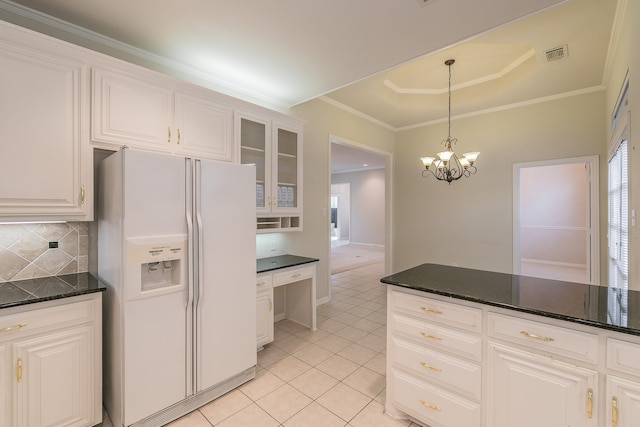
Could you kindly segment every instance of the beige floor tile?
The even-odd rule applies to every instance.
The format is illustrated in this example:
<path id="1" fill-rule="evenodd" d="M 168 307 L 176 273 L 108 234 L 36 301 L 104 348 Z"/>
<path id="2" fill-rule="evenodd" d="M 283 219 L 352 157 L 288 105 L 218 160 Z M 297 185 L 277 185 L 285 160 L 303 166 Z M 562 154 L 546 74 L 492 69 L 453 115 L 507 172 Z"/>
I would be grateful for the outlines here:
<path id="1" fill-rule="evenodd" d="M 327 374 L 340 381 L 341 381 L 356 370 L 360 366 L 355 363 L 341 356 L 335 355 L 329 358 L 318 365 L 316 368 Z"/>
<path id="2" fill-rule="evenodd" d="M 337 354 L 360 365 L 365 364 L 378 354 L 374 351 L 358 344 L 352 344 L 337 353 Z"/>
<path id="3" fill-rule="evenodd" d="M 207 404 L 200 408 L 200 411 L 210 423 L 215 425 L 220 422 L 253 403 L 249 398 L 238 389 L 236 389 Z"/>
<path id="4" fill-rule="evenodd" d="M 274 341 L 274 345 L 286 352 L 291 354 L 296 352 L 311 344 L 310 342 L 306 340 L 295 335 L 291 335 L 287 337 L 278 341 Z"/>
<path id="5" fill-rule="evenodd" d="M 334 335 L 338 336 L 352 342 L 356 341 L 362 338 L 368 334 L 367 332 L 361 329 L 355 328 L 351 326 L 347 326 L 335 332 Z"/>
<path id="6" fill-rule="evenodd" d="M 257 405 L 254 403 L 221 422 L 214 427 L 277 427 L 281 424 Z"/>
<path id="7" fill-rule="evenodd" d="M 346 422 L 339 417 L 317 403 L 313 402 L 283 424 L 286 427 L 345 427 Z"/>
<path id="8" fill-rule="evenodd" d="M 295 334 L 299 332 L 308 328 L 300 324 L 287 319 L 285 319 L 278 322 L 274 325 L 274 328 L 288 332 L 291 334 Z"/>
<path id="9" fill-rule="evenodd" d="M 280 360 L 288 354 L 276 346 L 272 342 L 262 350 L 257 353 L 257 364 L 263 367 L 267 367 L 272 364 Z"/>
<path id="10" fill-rule="evenodd" d="M 384 414 L 384 406 L 376 401 L 370 403 L 349 422 L 354 427 L 407 427 L 412 423 L 408 420 L 395 420 L 385 415 Z"/>
<path id="11" fill-rule="evenodd" d="M 311 344 L 306 346 L 300 350 L 293 353 L 293 355 L 311 366 L 315 366 L 328 358 L 333 355 L 333 353 L 325 349 L 314 344 Z"/>
<path id="12" fill-rule="evenodd" d="M 381 375 L 386 375 L 386 357 L 383 353 L 378 353 L 377 355 L 366 363 L 363 365 L 366 367 Z"/>
<path id="13" fill-rule="evenodd" d="M 312 367 L 310 365 L 293 356 L 289 355 L 267 367 L 270 372 L 286 382 L 290 381 Z"/>
<path id="14" fill-rule="evenodd" d="M 314 343 L 330 334 L 326 331 L 322 330 L 319 329 L 315 331 L 312 331 L 308 329 L 305 330 L 300 332 L 295 335 L 306 340 L 312 343 Z"/>
<path id="15" fill-rule="evenodd" d="M 282 423 L 290 418 L 312 402 L 312 399 L 290 385 L 286 384 L 256 402 L 259 406 L 271 416 Z"/>
<path id="16" fill-rule="evenodd" d="M 202 413 L 198 411 L 194 411 L 168 424 L 166 427 L 212 427 L 212 424 L 206 419 Z"/>
<path id="17" fill-rule="evenodd" d="M 316 342 L 315 344 L 332 352 L 336 353 L 351 344 L 351 342 L 347 340 L 336 335 L 328 335 L 328 336 Z M 367 337 L 365 336 L 363 339 Z"/>
<path id="18" fill-rule="evenodd" d="M 373 399 L 385 388 L 386 382 L 385 377 L 371 370 L 364 367 L 358 369 L 343 380 L 344 384 L 348 385 L 354 389 Z"/>
<path id="19" fill-rule="evenodd" d="M 316 400 L 321 405 L 344 420 L 349 421 L 359 413 L 367 404 L 371 402 L 370 398 L 348 386 L 344 384 L 340 383 Z"/>
<path id="20" fill-rule="evenodd" d="M 284 384 L 284 381 L 267 370 L 263 368 L 259 368 L 256 373 L 256 377 L 252 380 L 246 383 L 240 387 L 240 390 L 251 399 L 255 401 L 275 390 Z"/>
<path id="21" fill-rule="evenodd" d="M 377 329 L 381 326 L 381 324 L 365 318 L 361 318 L 361 319 L 351 324 L 353 327 L 364 330 L 364 331 L 371 332 Z"/>
<path id="22" fill-rule="evenodd" d="M 316 399 L 336 385 L 339 381 L 331 376 L 315 368 L 312 368 L 289 382 L 289 384 L 311 398 Z"/>
<path id="23" fill-rule="evenodd" d="M 356 342 L 361 345 L 377 352 L 380 352 L 386 349 L 386 339 L 382 337 L 372 334 L 369 334 Z"/>
<path id="24" fill-rule="evenodd" d="M 332 318 L 328 318 L 327 320 L 318 323 L 317 327 L 320 329 L 330 333 L 333 333 L 347 326 L 343 323 L 337 321 Z"/>

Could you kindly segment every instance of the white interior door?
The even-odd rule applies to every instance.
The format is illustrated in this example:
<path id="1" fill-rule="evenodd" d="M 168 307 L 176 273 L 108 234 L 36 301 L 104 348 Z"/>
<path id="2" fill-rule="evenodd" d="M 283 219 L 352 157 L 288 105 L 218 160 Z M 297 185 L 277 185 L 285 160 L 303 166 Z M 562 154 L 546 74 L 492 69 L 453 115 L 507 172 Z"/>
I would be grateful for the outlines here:
<path id="1" fill-rule="evenodd" d="M 599 257 L 597 225 L 598 212 L 597 195 L 597 157 L 588 157 L 519 164 L 514 166 L 514 273 L 522 275 L 585 283 L 596 283 L 599 279 Z"/>

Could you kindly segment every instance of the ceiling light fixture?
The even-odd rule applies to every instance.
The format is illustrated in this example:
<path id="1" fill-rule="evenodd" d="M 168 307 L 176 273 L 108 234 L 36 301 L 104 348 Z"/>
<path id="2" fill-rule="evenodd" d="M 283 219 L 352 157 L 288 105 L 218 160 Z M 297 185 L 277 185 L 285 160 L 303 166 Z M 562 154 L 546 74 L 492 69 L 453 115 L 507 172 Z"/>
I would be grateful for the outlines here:
<path id="1" fill-rule="evenodd" d="M 455 63 L 455 59 L 449 59 L 444 62 L 449 70 L 448 103 L 448 137 L 441 142 L 445 147 L 445 151 L 437 153 L 438 159 L 431 157 L 420 157 L 425 169 L 422 173 L 423 177 L 429 176 L 425 173 L 429 172 L 438 180 L 446 181 L 450 184 L 452 181 L 475 174 L 477 170 L 474 164 L 480 152 L 472 152 L 464 153 L 462 158 L 458 158 L 453 150 L 452 145 L 457 143 L 457 138 L 451 138 L 451 66 Z"/>

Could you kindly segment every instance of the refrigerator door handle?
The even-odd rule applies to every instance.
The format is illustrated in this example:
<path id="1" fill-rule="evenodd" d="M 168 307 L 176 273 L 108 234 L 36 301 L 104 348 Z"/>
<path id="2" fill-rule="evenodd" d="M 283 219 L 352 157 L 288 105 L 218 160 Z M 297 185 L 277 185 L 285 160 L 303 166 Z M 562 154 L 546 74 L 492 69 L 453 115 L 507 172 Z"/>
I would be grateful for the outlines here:
<path id="1" fill-rule="evenodd" d="M 197 230 L 197 234 L 198 250 L 197 254 L 199 262 L 197 271 L 198 275 L 197 279 L 198 293 L 197 298 L 198 302 L 201 300 L 204 293 L 204 282 L 203 278 L 204 274 L 204 270 L 203 263 L 201 262 L 203 254 L 203 233 L 202 226 L 201 203 L 201 160 L 195 160 L 195 178 L 194 182 L 195 192 L 195 214 Z"/>
<path id="2" fill-rule="evenodd" d="M 193 285 L 195 277 L 195 269 L 194 238 L 194 226 L 193 222 L 194 216 L 194 199 L 193 186 L 194 168 L 193 161 L 187 158 L 185 161 L 185 182 L 186 186 L 185 191 L 185 214 L 188 233 L 188 248 L 187 252 L 188 258 L 188 266 L 187 270 L 188 274 L 188 290 L 186 306 L 187 325 L 186 334 L 187 363 L 186 384 L 186 394 L 191 396 L 195 391 L 195 376 L 194 369 L 195 357 L 193 347 L 194 339 L 195 339 L 193 326 L 194 298 L 195 298 Z"/>

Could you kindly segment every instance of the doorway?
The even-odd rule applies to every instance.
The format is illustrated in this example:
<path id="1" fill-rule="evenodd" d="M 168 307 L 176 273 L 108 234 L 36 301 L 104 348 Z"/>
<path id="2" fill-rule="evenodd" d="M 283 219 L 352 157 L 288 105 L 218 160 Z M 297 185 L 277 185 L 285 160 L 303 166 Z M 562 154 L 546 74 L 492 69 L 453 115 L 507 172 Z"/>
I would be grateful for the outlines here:
<path id="1" fill-rule="evenodd" d="M 390 190 L 391 154 L 331 136 L 330 146 L 331 174 L 329 209 L 330 209 L 329 221 L 330 275 L 369 265 L 383 263 L 385 272 L 389 267 L 387 260 L 390 222 Z"/>
<path id="2" fill-rule="evenodd" d="M 350 213 L 351 201 L 351 183 L 338 183 L 331 185 L 331 217 L 330 222 L 331 244 L 332 249 L 333 248 L 350 244 L 350 225 L 351 217 Z"/>
<path id="3" fill-rule="evenodd" d="M 514 223 L 513 227 L 514 244 L 513 248 L 514 256 L 513 269 L 515 274 L 575 282 L 594 284 L 599 280 L 598 185 L 598 156 L 584 157 L 518 164 L 514 165 Z"/>

